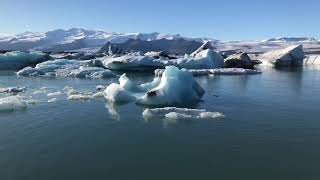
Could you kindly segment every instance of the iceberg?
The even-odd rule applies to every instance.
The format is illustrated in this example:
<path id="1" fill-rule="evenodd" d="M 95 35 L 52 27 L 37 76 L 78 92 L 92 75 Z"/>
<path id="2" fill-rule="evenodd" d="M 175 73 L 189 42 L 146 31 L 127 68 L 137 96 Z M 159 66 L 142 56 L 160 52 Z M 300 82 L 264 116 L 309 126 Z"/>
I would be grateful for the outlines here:
<path id="1" fill-rule="evenodd" d="M 259 61 L 260 59 L 263 63 L 264 64 L 271 64 L 277 66 L 298 66 L 303 64 L 303 61 L 305 57 L 303 50 L 303 46 L 301 45 L 292 45 L 294 46 L 290 46 L 284 49 L 276 50 L 265 53 L 260 56 L 259 57 Z"/>
<path id="2" fill-rule="evenodd" d="M 123 103 L 135 101 L 137 104 L 144 105 L 160 106 L 169 105 L 182 105 L 195 103 L 201 100 L 201 98 L 205 92 L 202 88 L 194 79 L 191 73 L 184 70 L 180 70 L 176 67 L 172 66 L 167 66 L 161 78 L 157 77 L 151 82 L 143 84 L 137 84 L 133 82 L 124 74 L 119 79 L 119 84 L 114 83 L 108 86 L 104 92 L 104 97 L 109 101 L 117 103 Z"/>
<path id="3" fill-rule="evenodd" d="M 163 58 L 157 59 L 153 57 L 141 55 L 140 53 L 132 53 L 119 57 L 108 57 L 102 58 L 104 66 L 107 68 L 117 70 L 149 70 L 162 69 L 168 66 L 175 66 L 179 68 L 194 69 L 199 69 L 222 68 L 224 65 L 224 61 L 222 56 L 214 51 L 210 49 L 206 49 L 199 52 L 192 54 L 192 56 L 186 55 L 182 58 L 173 59 Z"/>
<path id="4" fill-rule="evenodd" d="M 170 107 L 166 107 L 164 108 L 160 108 L 148 109 L 150 108 L 145 109 L 142 115 L 145 120 L 161 119 L 180 120 L 186 120 L 205 119 L 209 119 L 207 120 L 223 118 L 225 117 L 223 113 L 217 112 L 209 112 L 205 110 L 201 109 L 192 109 L 182 108 Z"/>
<path id="5" fill-rule="evenodd" d="M 233 54 L 229 56 L 224 60 L 225 64 L 224 67 L 227 68 L 238 68 L 253 69 L 254 65 L 261 63 L 262 62 L 256 61 L 252 61 L 250 57 L 249 57 L 247 53 L 243 52 L 241 53 L 239 53 Z"/>
<path id="6" fill-rule="evenodd" d="M 3 54 L 0 54 L 0 70 L 17 70 L 25 67 L 28 66 L 34 65 L 48 60 L 50 59 L 50 56 L 48 54 L 40 52 L 27 52 L 13 51 L 11 52 L 7 52 Z"/>
<path id="7" fill-rule="evenodd" d="M 79 61 L 75 60 L 57 59 L 58 60 L 48 61 L 37 64 L 34 68 L 30 67 L 23 68 L 23 69 L 17 72 L 17 75 L 22 76 L 53 76 L 66 77 L 87 78 L 106 78 L 113 77 L 117 76 L 115 75 L 109 70 L 105 69 L 101 67 L 91 67 L 92 65 L 92 61 Z"/>
<path id="8" fill-rule="evenodd" d="M 201 97 L 203 96 L 205 92 L 202 88 L 194 79 L 191 73 L 184 70 L 180 70 L 176 67 L 172 66 L 167 66 L 161 78 L 160 84 L 149 91 L 141 98 L 137 102 L 138 104 L 158 106 L 169 105 L 181 105 L 188 104 L 200 101 Z"/>
<path id="9" fill-rule="evenodd" d="M 25 100 L 20 96 L 10 96 L 6 97 L 0 98 L 0 112 L 3 111 L 12 111 L 16 110 L 23 109 L 27 108 L 27 104 Z"/>

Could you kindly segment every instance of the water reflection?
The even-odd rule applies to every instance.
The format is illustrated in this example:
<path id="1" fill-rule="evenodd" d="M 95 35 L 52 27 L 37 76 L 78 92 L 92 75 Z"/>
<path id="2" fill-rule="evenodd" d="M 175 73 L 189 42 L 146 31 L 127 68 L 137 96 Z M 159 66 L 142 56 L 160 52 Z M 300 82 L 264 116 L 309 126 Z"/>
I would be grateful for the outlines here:
<path id="1" fill-rule="evenodd" d="M 108 111 L 112 118 L 118 121 L 120 121 L 121 118 L 119 112 L 118 114 L 120 106 L 117 104 L 110 102 L 106 102 L 105 107 Z"/>

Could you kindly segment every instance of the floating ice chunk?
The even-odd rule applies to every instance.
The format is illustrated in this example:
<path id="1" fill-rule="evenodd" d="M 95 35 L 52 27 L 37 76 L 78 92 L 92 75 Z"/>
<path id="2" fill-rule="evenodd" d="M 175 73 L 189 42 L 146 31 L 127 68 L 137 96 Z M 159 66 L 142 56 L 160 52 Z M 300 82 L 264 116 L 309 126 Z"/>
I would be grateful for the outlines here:
<path id="1" fill-rule="evenodd" d="M 27 108 L 27 104 L 25 100 L 22 97 L 18 96 L 10 96 L 8 97 L 0 98 L 0 111 L 12 111 L 16 110 L 23 109 Z"/>
<path id="2" fill-rule="evenodd" d="M 53 98 L 48 100 L 49 103 L 54 102 L 58 101 L 57 100 L 57 98 Z"/>
<path id="3" fill-rule="evenodd" d="M 215 69 L 185 69 L 183 70 L 192 73 L 193 76 L 201 76 L 213 74 L 218 75 L 246 75 L 255 74 L 259 74 L 263 73 L 259 70 L 250 69 L 236 68 L 219 68 Z M 155 70 L 155 76 L 161 77 L 164 71 L 164 69 L 159 69 Z"/>
<path id="4" fill-rule="evenodd" d="M 148 92 L 144 96 L 138 100 L 137 104 L 152 105 L 176 105 L 192 103 L 198 102 L 201 98 L 205 92 L 202 88 L 193 78 L 192 74 L 184 70 L 180 70 L 173 66 L 167 66 L 161 78 L 161 81 L 159 85 Z"/>
<path id="5" fill-rule="evenodd" d="M 35 68 L 27 67 L 17 72 L 17 75 L 24 76 L 54 76 L 67 77 L 88 78 L 102 78 L 115 77 L 115 75 L 109 70 L 105 69 L 101 67 L 88 67 L 92 65 L 87 61 L 65 60 L 67 59 L 59 59 L 57 60 L 44 62 L 39 64 L 37 64 Z"/>
<path id="6" fill-rule="evenodd" d="M 147 108 L 142 114 L 144 119 L 146 120 L 159 119 L 184 120 L 203 119 L 216 119 L 225 117 L 223 113 L 217 112 L 207 112 L 206 110 L 200 109 L 190 109 L 182 108 L 170 107 L 167 107 L 163 108 L 159 108 L 151 109 Z"/>
<path id="7" fill-rule="evenodd" d="M 22 92 L 26 90 L 26 87 L 7 87 L 5 88 L 0 88 L 0 93 L 17 93 Z"/>
<path id="8" fill-rule="evenodd" d="M 216 68 L 220 68 L 224 66 L 224 62 L 223 57 L 219 54 L 210 49 L 206 49 L 195 54 L 194 57 L 189 56 L 185 56 L 185 58 L 165 60 L 166 59 L 156 59 L 148 56 L 144 56 L 137 54 L 128 54 L 120 57 L 114 58 L 105 58 L 103 62 L 106 67 L 110 69 L 121 70 L 152 70 L 160 68 L 165 68 L 165 66 L 175 66 L 180 68 L 193 69 L 203 69 Z"/>
<path id="9" fill-rule="evenodd" d="M 63 88 L 63 92 L 64 90 L 69 96 L 72 95 L 79 94 L 79 92 L 74 89 L 72 88 L 74 87 L 66 86 Z"/>
<path id="10" fill-rule="evenodd" d="M 162 61 L 158 59 L 154 59 L 153 57 L 145 56 L 139 55 L 141 54 L 131 53 L 133 54 L 129 54 L 119 57 L 114 57 L 116 58 L 110 57 L 108 57 L 103 60 L 103 65 L 109 69 L 122 70 L 147 70 L 160 68 L 165 66 L 164 65 Z"/>
<path id="11" fill-rule="evenodd" d="M 303 64 L 303 60 L 305 57 L 303 50 L 303 46 L 301 45 L 292 45 L 294 46 L 290 46 L 284 49 L 276 50 L 265 53 L 260 56 L 259 55 L 259 60 L 260 60 L 264 63 L 262 64 L 266 64 L 270 63 L 277 66 L 292 66 L 301 65 Z"/>
<path id="12" fill-rule="evenodd" d="M 117 102 L 121 103 L 130 102 L 136 100 L 135 96 L 130 92 L 126 90 L 118 84 L 114 83 L 108 86 L 104 92 L 104 97 L 109 101 L 113 102 Z"/>
<path id="13" fill-rule="evenodd" d="M 103 98 L 104 97 L 104 93 L 105 92 L 102 91 L 98 92 L 92 95 L 92 98 Z"/>
<path id="14" fill-rule="evenodd" d="M 56 92 L 46 94 L 48 95 L 46 96 L 50 97 L 55 96 L 59 96 L 63 94 L 59 91 Z"/>
<path id="15" fill-rule="evenodd" d="M 244 75 L 257 74 L 261 74 L 261 71 L 252 69 L 235 68 L 220 68 L 218 69 L 214 69 L 210 70 L 211 75 L 212 74 L 219 75 Z"/>
<path id="16" fill-rule="evenodd" d="M 84 94 L 73 94 L 75 95 L 70 95 L 68 96 L 68 100 L 88 100 L 92 97 L 90 95 Z"/>
<path id="17" fill-rule="evenodd" d="M 2 54 L 0 54 L 0 69 L 5 70 L 12 69 L 10 70 L 15 70 L 23 68 L 30 65 L 39 63 L 50 59 L 49 55 L 46 54 L 41 52 L 29 52 L 31 53 L 16 51 L 12 51 L 14 52 L 9 52 Z"/>

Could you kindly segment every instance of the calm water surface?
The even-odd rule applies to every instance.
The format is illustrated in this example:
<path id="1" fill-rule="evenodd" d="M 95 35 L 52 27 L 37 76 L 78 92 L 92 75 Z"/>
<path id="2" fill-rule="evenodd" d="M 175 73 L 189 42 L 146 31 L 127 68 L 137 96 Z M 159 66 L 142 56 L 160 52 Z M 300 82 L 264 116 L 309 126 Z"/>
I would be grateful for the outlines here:
<path id="1" fill-rule="evenodd" d="M 268 68 L 261 75 L 241 76 L 224 76 L 202 77 L 196 79 L 207 92 L 196 108 L 202 108 L 211 111 L 223 112 L 227 117 L 219 120 L 167 121 L 159 120 L 146 122 L 142 117 L 143 108 L 131 103 L 120 106 L 109 105 L 103 100 L 79 101 L 68 101 L 65 96 L 59 97 L 57 101 L 52 103 L 41 103 L 29 106 L 26 110 L 0 113 L 0 180 L 53 180 L 62 179 L 71 180 L 106 179 L 110 180 L 117 179 L 154 179 L 241 179 L 245 180 L 252 179 L 295 179 L 320 180 L 320 68 L 286 69 Z M 34 78 L 19 78 L 11 73 L 1 72 L 0 77 L 0 86 L 27 86 L 29 92 L 45 86 L 53 91 L 60 90 L 68 84 L 78 90 L 94 91 L 96 85 L 108 85 L 118 79 L 99 80 Z M 140 82 L 151 81 L 152 76 L 144 77 L 135 74 L 132 78 Z"/>

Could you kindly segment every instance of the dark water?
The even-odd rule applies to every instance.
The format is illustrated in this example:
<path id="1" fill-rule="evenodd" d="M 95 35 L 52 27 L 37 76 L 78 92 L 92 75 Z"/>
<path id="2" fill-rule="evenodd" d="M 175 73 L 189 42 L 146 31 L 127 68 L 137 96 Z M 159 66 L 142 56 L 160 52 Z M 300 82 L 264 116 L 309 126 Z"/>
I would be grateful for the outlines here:
<path id="1" fill-rule="evenodd" d="M 221 120 L 167 121 L 156 121 L 146 122 L 142 117 L 143 108 L 132 104 L 114 107 L 118 114 L 110 113 L 103 100 L 80 101 L 68 101 L 63 97 L 53 103 L 40 103 L 21 111 L 9 112 L 0 114 L 0 180 L 53 180 L 62 179 L 71 180 L 106 179 L 110 180 L 117 179 L 217 179 L 267 179 L 299 179 L 316 180 L 320 178 L 320 69 L 305 68 L 303 69 L 266 69 L 262 75 L 242 76 L 225 76 L 203 77 L 197 79 L 207 92 L 198 107 L 213 111 L 223 112 L 227 117 Z M 0 79 L 0 86 L 26 86 L 30 89 L 36 89 L 44 86 L 54 89 L 60 90 L 67 85 L 80 89 L 93 91 L 98 84 L 109 84 L 118 79 L 99 80 L 22 78 L 2 73 Z M 145 78 L 135 77 L 140 81 L 150 80 L 152 77 Z"/>

